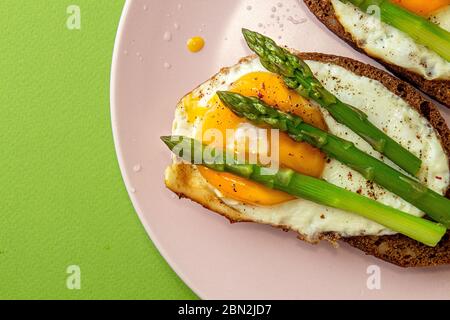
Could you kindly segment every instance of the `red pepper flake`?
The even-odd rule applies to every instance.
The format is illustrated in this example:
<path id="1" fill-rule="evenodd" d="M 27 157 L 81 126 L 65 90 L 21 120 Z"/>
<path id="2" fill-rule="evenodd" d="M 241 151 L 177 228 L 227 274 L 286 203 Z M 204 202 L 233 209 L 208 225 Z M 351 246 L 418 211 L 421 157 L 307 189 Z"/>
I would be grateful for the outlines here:
<path id="1" fill-rule="evenodd" d="M 264 97 L 261 92 L 258 92 L 258 98 L 261 99 Z"/>
<path id="2" fill-rule="evenodd" d="M 436 179 L 441 180 L 442 180 L 442 177 L 440 176 L 436 176 Z"/>

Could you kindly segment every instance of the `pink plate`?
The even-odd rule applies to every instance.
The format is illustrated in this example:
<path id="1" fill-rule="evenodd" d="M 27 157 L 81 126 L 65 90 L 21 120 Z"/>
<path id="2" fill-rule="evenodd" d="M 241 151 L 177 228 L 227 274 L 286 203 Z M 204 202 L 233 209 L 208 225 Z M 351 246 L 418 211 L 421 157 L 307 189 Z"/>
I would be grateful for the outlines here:
<path id="1" fill-rule="evenodd" d="M 187 200 L 179 200 L 163 185 L 163 171 L 170 161 L 170 154 L 159 140 L 159 136 L 170 134 L 175 105 L 182 96 L 210 77 L 222 67 L 234 64 L 241 57 L 249 53 L 241 37 L 240 28 L 245 27 L 266 33 L 286 45 L 305 51 L 315 51 L 348 56 L 372 63 L 370 59 L 358 54 L 323 27 L 307 10 L 300 0 L 188 0 L 133 0 L 126 3 L 116 41 L 112 72 L 111 91 L 112 121 L 116 148 L 124 180 L 135 208 L 150 237 L 174 270 L 203 299 L 383 299 L 450 298 L 450 268 L 404 269 L 382 262 L 344 244 L 338 250 L 325 243 L 314 246 L 297 240 L 294 233 L 285 233 L 270 227 L 252 224 L 230 224 L 224 219 Z M 203 36 L 207 44 L 200 53 L 192 54 L 186 48 L 186 39 L 198 35 Z M 380 286 L 373 282 L 374 276 L 379 276 Z M 449 111 L 441 108 L 449 120 Z"/>

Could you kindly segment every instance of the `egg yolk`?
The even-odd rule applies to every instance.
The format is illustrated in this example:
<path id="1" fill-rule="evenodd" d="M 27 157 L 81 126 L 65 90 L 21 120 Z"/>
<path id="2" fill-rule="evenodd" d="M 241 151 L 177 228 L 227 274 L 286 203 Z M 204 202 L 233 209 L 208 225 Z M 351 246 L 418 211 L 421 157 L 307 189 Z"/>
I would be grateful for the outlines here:
<path id="1" fill-rule="evenodd" d="M 202 118 L 209 109 L 209 107 L 207 106 L 201 106 L 199 103 L 200 99 L 198 96 L 194 96 L 191 92 L 183 98 L 181 103 L 187 118 L 188 123 L 193 124 L 197 119 Z"/>
<path id="2" fill-rule="evenodd" d="M 187 41 L 187 46 L 188 50 L 194 53 L 198 52 L 202 50 L 205 44 L 204 38 L 196 36 L 191 38 Z"/>
<path id="3" fill-rule="evenodd" d="M 408 10 L 420 15 L 424 16 L 428 16 L 435 12 L 443 7 L 450 5 L 450 0 L 390 0 L 393 2 L 403 7 Z"/>
<path id="4" fill-rule="evenodd" d="M 245 75 L 232 84 L 229 90 L 246 96 L 258 97 L 266 103 L 283 111 L 298 115 L 306 122 L 324 130 L 328 129 L 319 109 L 312 105 L 298 94 L 286 87 L 282 79 L 277 75 L 266 72 L 254 72 Z M 249 123 L 246 119 L 237 116 L 220 102 L 220 100 L 216 94 L 209 102 L 207 108 L 198 106 L 198 100 L 189 96 L 183 102 L 188 119 L 192 121 L 201 117 L 201 129 L 197 135 L 197 139 L 202 139 L 203 143 L 210 144 L 223 148 L 227 147 L 227 129 L 237 130 Z M 229 173 L 217 172 L 199 165 L 199 170 L 208 183 L 221 192 L 225 197 L 235 199 L 245 203 L 260 205 L 274 205 L 294 199 L 291 195 L 271 189 L 241 177 Z M 317 149 L 306 143 L 295 142 L 287 134 L 279 132 L 279 157 L 278 162 L 280 166 L 289 168 L 304 174 L 316 177 L 321 177 L 325 164 L 325 155 Z M 222 145 L 208 139 L 206 134 L 211 128 L 219 132 L 223 138 Z M 271 138 L 269 129 L 267 136 L 268 155 L 272 149 L 270 144 Z"/>

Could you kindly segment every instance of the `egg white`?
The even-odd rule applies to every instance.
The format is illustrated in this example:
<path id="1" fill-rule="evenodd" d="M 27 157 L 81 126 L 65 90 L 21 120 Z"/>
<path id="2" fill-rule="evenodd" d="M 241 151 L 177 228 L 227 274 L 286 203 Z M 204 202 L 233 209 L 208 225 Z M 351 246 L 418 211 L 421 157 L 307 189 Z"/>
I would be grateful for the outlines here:
<path id="1" fill-rule="evenodd" d="M 333 6 L 338 19 L 346 31 L 350 33 L 357 44 L 368 53 L 373 56 L 380 58 L 386 62 L 399 66 L 416 73 L 429 80 L 439 79 L 444 80 L 450 80 L 450 63 L 433 51 L 422 45 L 418 44 L 409 36 L 405 33 L 381 21 L 374 15 L 370 15 L 362 11 L 350 3 L 344 3 L 339 0 L 331 0 Z M 429 19 L 436 24 L 450 32 L 450 6 L 447 6 Z"/>
<path id="2" fill-rule="evenodd" d="M 422 159 L 423 164 L 419 177 L 422 182 L 438 193 L 443 194 L 449 183 L 450 173 L 446 154 L 435 131 L 426 120 L 403 100 L 392 93 L 377 81 L 357 75 L 337 65 L 313 61 L 306 61 L 312 70 L 325 87 L 343 101 L 352 105 L 368 114 L 370 121 L 384 130 L 388 135 Z M 220 191 L 211 187 L 216 194 L 226 204 L 255 221 L 267 224 L 288 226 L 312 241 L 319 235 L 326 232 L 335 232 L 343 236 L 394 234 L 383 226 L 355 214 L 317 204 L 303 199 L 297 199 L 282 204 L 270 206 L 259 206 L 246 204 L 223 196 Z M 417 216 L 424 216 L 422 212 L 407 202 L 376 184 L 368 183 L 362 175 L 332 158 L 326 165 L 323 174 L 323 179 L 336 185 L 372 198 L 380 202 Z M 230 85 L 244 75 L 251 72 L 266 71 L 257 58 L 247 58 L 231 68 L 225 69 L 193 91 L 194 96 L 201 96 L 200 104 L 204 107 L 217 91 L 229 89 Z M 353 142 L 361 149 L 393 166 L 389 160 L 384 159 L 366 142 L 346 127 L 336 122 L 327 111 L 322 109 L 323 115 L 331 133 Z M 199 130 L 202 119 L 198 118 L 194 123 L 188 123 L 186 111 L 180 103 L 176 110 L 172 134 L 183 135 L 194 138 Z"/>
<path id="3" fill-rule="evenodd" d="M 450 31 L 450 5 L 441 9 L 430 17 L 430 21 L 438 25 L 442 28 L 448 31 Z"/>

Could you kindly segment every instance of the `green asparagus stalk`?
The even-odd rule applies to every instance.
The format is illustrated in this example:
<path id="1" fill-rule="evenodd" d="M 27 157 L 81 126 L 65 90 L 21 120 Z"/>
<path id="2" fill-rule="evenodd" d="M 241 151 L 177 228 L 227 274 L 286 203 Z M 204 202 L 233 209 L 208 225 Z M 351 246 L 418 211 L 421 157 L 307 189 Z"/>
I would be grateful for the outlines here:
<path id="1" fill-rule="evenodd" d="M 440 224 L 435 223 L 425 219 L 419 218 L 380 203 L 376 201 L 338 187 L 323 180 L 299 174 L 290 169 L 281 169 L 274 173 L 265 172 L 261 166 L 250 164 L 240 164 L 224 159 L 223 150 L 209 150 L 208 154 L 213 153 L 213 162 L 210 157 L 195 157 L 199 153 L 204 156 L 207 147 L 195 140 L 185 137 L 169 137 L 160 137 L 171 151 L 186 161 L 205 166 L 213 170 L 223 172 L 229 172 L 264 185 L 270 188 L 282 191 L 297 197 L 305 199 L 324 205 L 355 213 L 378 223 L 394 231 L 398 232 L 429 246 L 435 246 L 446 232 L 446 228 Z"/>
<path id="2" fill-rule="evenodd" d="M 287 86 L 295 90 L 304 97 L 315 101 L 327 110 L 336 121 L 345 125 L 360 136 L 370 144 L 374 149 L 383 154 L 407 172 L 413 175 L 417 174 L 421 166 L 421 160 L 396 142 L 371 123 L 363 112 L 349 105 L 344 103 L 323 87 L 317 78 L 315 78 L 311 70 L 307 64 L 295 55 L 291 53 L 287 50 L 278 46 L 273 40 L 258 33 L 243 28 L 244 36 L 250 48 L 258 55 L 263 66 L 270 71 L 278 74 L 282 76 Z"/>
<path id="3" fill-rule="evenodd" d="M 304 141 L 318 148 L 331 157 L 359 172 L 369 181 L 373 181 L 399 196 L 423 211 L 436 221 L 441 223 L 448 228 L 450 227 L 450 200 L 429 189 L 415 180 L 401 173 L 388 165 L 357 148 L 352 142 L 338 137 L 304 122 L 297 116 L 285 113 L 272 107 L 255 97 L 246 97 L 236 93 L 219 91 L 217 93 L 222 102 L 237 115 L 246 118 L 257 125 L 267 125 L 286 133 L 293 139 L 300 142 Z"/>
<path id="4" fill-rule="evenodd" d="M 350 3 L 356 6 L 365 12 L 372 6 L 377 6 L 380 10 L 380 20 L 394 27 L 410 36 L 414 41 L 427 47 L 438 54 L 445 59 L 450 62 L 450 33 L 444 29 L 422 17 L 411 12 L 387 0 L 340 0 L 345 3 Z"/>

